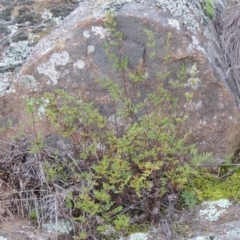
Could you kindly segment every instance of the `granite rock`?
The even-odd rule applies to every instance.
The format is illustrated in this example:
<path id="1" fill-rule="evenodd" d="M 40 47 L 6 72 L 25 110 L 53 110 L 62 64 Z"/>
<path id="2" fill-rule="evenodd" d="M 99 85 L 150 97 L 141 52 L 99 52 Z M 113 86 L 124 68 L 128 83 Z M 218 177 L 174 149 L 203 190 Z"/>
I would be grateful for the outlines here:
<path id="1" fill-rule="evenodd" d="M 5 51 L 1 68 L 20 66 L 21 58 L 26 60 L 18 73 L 11 77 L 11 82 L 4 72 L 1 91 L 8 106 L 7 114 L 13 118 L 17 118 L 19 123 L 25 119 L 25 113 L 21 111 L 17 113 L 16 109 L 22 109 L 22 98 L 37 95 L 41 92 L 51 91 L 58 88 L 63 88 L 70 92 L 77 88 L 81 90 L 92 101 L 99 107 L 101 113 L 109 117 L 115 113 L 106 99 L 106 92 L 101 90 L 94 80 L 98 77 L 106 78 L 109 74 L 110 65 L 104 51 L 104 41 L 109 39 L 109 32 L 104 27 L 104 19 L 106 10 L 113 8 L 117 11 L 116 21 L 118 30 L 123 33 L 122 54 L 130 56 L 129 68 L 133 70 L 140 62 L 144 62 L 148 80 L 141 87 L 140 91 L 144 94 L 154 91 L 157 86 L 156 71 L 165 71 L 169 69 L 174 73 L 183 63 L 187 68 L 188 74 L 184 89 L 173 93 L 179 98 L 179 111 L 184 108 L 189 116 L 184 133 L 189 127 L 193 130 L 189 142 L 196 143 L 201 152 L 212 152 L 216 160 L 222 161 L 226 154 L 234 152 L 240 144 L 238 123 L 239 119 L 239 110 L 226 83 L 223 57 L 214 23 L 205 16 L 202 9 L 200 3 L 196 4 L 180 1 L 183 10 L 179 12 L 172 12 L 173 1 L 164 2 L 160 1 L 137 1 L 133 0 L 111 1 L 92 1 L 79 2 L 79 6 L 45 37 L 40 40 L 33 48 L 30 55 L 28 55 L 28 42 L 22 41 L 11 43 Z M 156 40 L 156 46 L 154 50 L 158 54 L 153 58 L 146 57 L 151 51 L 147 46 L 148 41 L 144 29 L 148 29 L 152 31 Z M 194 98 L 191 103 L 185 106 L 185 92 L 194 92 Z M 24 79 L 30 79 L 36 88 L 28 88 L 28 83 L 24 84 Z M 191 72 L 196 67 L 195 84 L 191 82 Z M 119 74 L 109 76 L 119 83 Z M 50 133 L 45 123 L 41 125 L 47 129 L 40 129 L 44 133 Z M 171 60 L 167 65 L 164 59 L 166 55 L 171 56 Z M 168 50 L 166 46 L 167 35 L 171 36 Z M 18 48 L 19 44 L 26 48 L 22 53 Z M 165 79 L 165 86 L 169 88 L 169 79 Z M 176 76 L 172 73 L 171 78 L 178 82 Z M 57 14 L 59 8 L 55 8 Z M 192 22 L 189 26 L 188 21 Z"/>

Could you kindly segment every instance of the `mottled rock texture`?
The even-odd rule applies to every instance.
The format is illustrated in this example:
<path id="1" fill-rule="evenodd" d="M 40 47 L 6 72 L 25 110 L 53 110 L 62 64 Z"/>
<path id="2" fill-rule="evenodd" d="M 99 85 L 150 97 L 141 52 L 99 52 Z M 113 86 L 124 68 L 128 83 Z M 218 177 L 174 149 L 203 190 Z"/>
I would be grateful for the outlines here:
<path id="1" fill-rule="evenodd" d="M 185 80 L 185 86 L 182 90 L 172 92 L 180 99 L 179 106 L 179 112 L 185 108 L 189 118 L 183 131 L 192 128 L 192 134 L 189 142 L 197 144 L 201 152 L 212 152 L 216 159 L 222 160 L 227 153 L 231 153 L 236 150 L 240 143 L 238 122 L 239 118 L 239 110 L 225 81 L 225 75 L 222 69 L 224 64 L 221 50 L 218 42 L 218 36 L 213 23 L 203 13 L 201 2 L 189 1 L 178 1 L 184 11 L 173 11 L 175 1 L 132 1 L 128 0 L 122 1 L 82 1 L 77 8 L 54 28 L 49 35 L 43 38 L 33 47 L 30 55 L 28 55 L 28 42 L 23 41 L 13 42 L 6 49 L 3 55 L 2 68 L 11 67 L 11 64 L 3 65 L 8 61 L 21 65 L 18 55 L 12 54 L 10 49 L 17 49 L 21 56 L 27 59 L 21 68 L 18 74 L 14 74 L 1 84 L 3 99 L 2 115 L 6 116 L 4 120 L 11 119 L 17 128 L 22 123 L 26 124 L 26 115 L 23 109 L 24 105 L 23 99 L 39 95 L 44 92 L 59 88 L 63 88 L 71 93 L 75 89 L 80 89 L 89 100 L 93 101 L 103 114 L 109 117 L 113 115 L 114 111 L 106 93 L 95 81 L 97 77 L 104 78 L 109 76 L 117 82 L 121 81 L 120 75 L 111 71 L 111 66 L 105 54 L 103 44 L 110 36 L 108 31 L 104 27 L 104 18 L 106 10 L 114 8 L 117 12 L 117 29 L 123 33 L 123 39 L 121 50 L 123 56 L 128 55 L 130 60 L 129 66 L 133 71 L 140 63 L 144 63 L 145 70 L 148 75 L 148 80 L 139 88 L 143 95 L 155 90 L 158 84 L 156 77 L 156 71 L 172 70 L 171 78 L 166 78 L 164 84 L 168 89 L 170 79 L 178 80 L 175 73 L 182 64 L 186 65 L 188 73 Z M 45 3 L 54 6 L 49 13 L 40 3 L 41 11 L 32 17 L 31 5 L 15 10 L 17 17 L 13 20 L 21 24 L 35 25 L 34 21 L 47 22 L 53 20 L 43 20 L 50 13 L 59 17 L 60 6 L 54 5 L 52 1 Z M 147 45 L 148 41 L 144 29 L 152 30 L 156 41 L 155 49 L 150 49 Z M 191 91 L 195 95 L 190 105 L 185 106 L 184 94 Z M 51 132 L 43 119 L 38 126 L 41 131 L 47 135 Z M 196 82 L 192 85 L 190 73 L 195 63 L 197 68 Z M 18 15 L 22 11 L 27 11 L 29 17 L 23 19 Z M 6 12 L 8 8 L 4 8 L 3 14 L 6 22 L 10 20 Z M 164 59 L 165 55 L 170 55 L 172 60 L 167 63 Z M 154 50 L 157 56 L 151 58 L 147 57 Z M 220 3 L 218 12 L 218 16 L 225 3 Z M 8 31 L 4 30 L 2 34 L 8 35 Z M 167 41 L 169 35 L 169 48 Z"/>
<path id="2" fill-rule="evenodd" d="M 70 234 L 55 231 L 54 232 L 54 228 L 50 229 L 50 230 L 43 227 L 43 229 L 36 229 L 36 228 L 33 223 L 31 223 L 25 219 L 22 218 L 18 216 L 14 216 L 14 218 L 4 222 L 0 224 L 0 240 L 12 240 L 10 239 L 26 240 L 72 240 L 72 238 Z"/>
<path id="3" fill-rule="evenodd" d="M 29 0 L 18 0 L 14 1 L 12 0 L 6 1 L 2 0 L 0 3 L 0 80 L 1 78 L 0 87 L 0 95 L 11 85 L 13 75 L 11 73 L 18 71 L 36 43 L 42 38 L 51 32 L 54 27 L 75 8 L 78 6 L 78 0 L 43 0 L 39 1 Z"/>

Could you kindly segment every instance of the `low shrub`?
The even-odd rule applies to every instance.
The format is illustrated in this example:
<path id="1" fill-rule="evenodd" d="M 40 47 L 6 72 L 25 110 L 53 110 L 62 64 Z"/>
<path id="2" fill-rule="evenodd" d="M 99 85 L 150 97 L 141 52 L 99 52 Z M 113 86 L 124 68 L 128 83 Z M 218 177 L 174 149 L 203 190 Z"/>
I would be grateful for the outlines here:
<path id="1" fill-rule="evenodd" d="M 171 72 L 159 72 L 155 74 L 158 79 L 158 87 L 154 91 L 144 94 L 139 90 L 141 85 L 147 79 L 144 64 L 140 63 L 134 71 L 128 68 L 129 59 L 114 51 L 121 48 L 122 34 L 117 30 L 113 15 L 109 13 L 106 17 L 106 27 L 111 33 L 112 39 L 104 44 L 107 57 L 114 70 L 120 72 L 122 77 L 121 81 L 115 81 L 109 78 L 97 79 L 98 84 L 108 92 L 115 110 L 113 120 L 106 119 L 80 92 L 75 97 L 62 90 L 58 90 L 53 93 L 46 93 L 43 98 L 48 104 L 45 109 L 46 115 L 51 123 L 63 137 L 70 137 L 74 143 L 79 155 L 76 166 L 71 169 L 75 183 L 75 190 L 70 190 L 65 202 L 72 211 L 75 220 L 78 224 L 79 239 L 85 239 L 92 235 L 96 236 L 101 235 L 101 239 L 113 236 L 117 232 L 124 235 L 128 233 L 129 225 L 138 222 L 149 222 L 153 223 L 163 216 L 169 201 L 169 195 L 174 196 L 175 202 L 185 200 L 186 204 L 191 207 L 195 204 L 194 200 L 189 201 L 189 197 L 181 198 L 178 194 L 188 182 L 189 177 L 198 174 L 197 169 L 200 163 L 210 158 L 210 154 L 199 155 L 195 146 L 185 143 L 191 131 L 182 134 L 181 128 L 188 117 L 184 111 L 179 113 L 177 109 L 179 100 L 164 88 L 165 80 Z M 193 65 L 189 74 L 183 63 L 176 72 L 177 81 L 169 81 L 173 88 L 182 88 L 184 81 L 188 75 L 194 82 L 196 71 L 196 64 Z M 155 44 L 153 32 L 144 29 L 148 39 L 149 59 L 155 56 L 154 48 Z M 185 91 L 186 103 L 191 102 L 193 97 L 193 93 Z M 167 49 L 169 49 L 171 34 L 167 34 Z M 51 175 L 48 170 L 45 175 Z"/>

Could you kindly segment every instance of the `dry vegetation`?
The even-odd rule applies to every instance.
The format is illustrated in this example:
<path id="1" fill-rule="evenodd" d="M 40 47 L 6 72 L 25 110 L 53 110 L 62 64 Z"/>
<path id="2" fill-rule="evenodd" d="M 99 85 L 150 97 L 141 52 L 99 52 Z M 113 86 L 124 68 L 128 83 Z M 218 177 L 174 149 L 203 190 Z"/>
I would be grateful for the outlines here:
<path id="1" fill-rule="evenodd" d="M 235 88 L 239 96 L 240 90 L 240 57 L 239 59 L 240 53 L 240 2 L 232 4 L 231 4 L 225 9 L 224 14 L 221 25 L 222 25 L 222 29 L 221 38 L 220 38 L 223 51 L 224 55 L 225 61 L 228 67 L 227 70 L 227 74 L 226 72 L 227 77 L 231 78 Z"/>
<path id="2" fill-rule="evenodd" d="M 68 219 L 69 213 L 69 209 L 66 209 L 65 202 L 66 193 L 70 188 L 70 184 L 66 182 L 62 182 L 61 177 L 57 178 L 49 184 L 48 183 L 45 172 L 47 168 L 46 162 L 55 161 L 57 157 L 59 161 L 66 161 L 66 157 L 59 154 L 56 156 L 56 150 L 49 147 L 46 147 L 38 153 L 33 153 L 30 151 L 31 137 L 22 137 L 11 142 L 1 142 L 2 145 L 0 155 L 0 172 L 1 176 L 0 193 L 0 200 L 1 208 L 0 217 L 2 221 L 16 213 L 21 216 L 28 218 L 32 218 L 40 226 L 48 219 L 56 220 L 60 218 L 64 218 Z"/>

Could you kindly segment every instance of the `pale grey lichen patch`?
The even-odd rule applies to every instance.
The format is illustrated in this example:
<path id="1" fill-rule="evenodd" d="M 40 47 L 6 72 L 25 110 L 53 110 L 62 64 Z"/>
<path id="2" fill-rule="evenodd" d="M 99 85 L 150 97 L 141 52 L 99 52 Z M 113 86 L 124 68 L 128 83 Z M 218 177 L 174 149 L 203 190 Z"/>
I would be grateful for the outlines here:
<path id="1" fill-rule="evenodd" d="M 67 51 L 64 51 L 60 53 L 54 53 L 51 57 L 47 63 L 44 63 L 37 67 L 38 72 L 43 74 L 49 77 L 53 85 L 57 84 L 57 81 L 61 74 L 56 71 L 55 68 L 56 65 L 65 65 L 71 60 Z M 46 84 L 50 84 L 49 80 Z"/>
<path id="2" fill-rule="evenodd" d="M 43 55 L 47 53 L 55 47 L 55 43 L 50 41 L 40 41 L 37 46 L 38 46 L 38 51 Z"/>
<path id="3" fill-rule="evenodd" d="M 53 17 L 51 11 L 50 11 L 47 9 L 46 9 L 42 12 L 41 17 L 42 19 L 46 21 L 47 20 L 51 19 Z"/>
<path id="4" fill-rule="evenodd" d="M 199 41 L 196 36 L 193 35 L 192 38 L 192 43 L 190 43 L 188 47 L 188 51 L 190 54 L 194 53 L 194 49 L 195 49 L 199 50 L 205 54 L 206 54 L 206 53 L 205 49 L 201 47 Z"/>
<path id="5" fill-rule="evenodd" d="M 196 32 L 196 28 L 200 27 L 199 26 L 190 10 L 191 9 L 193 10 L 195 7 L 193 3 L 191 1 L 187 0 L 177 0 L 179 1 L 173 0 L 167 0 L 169 1 L 163 0 L 156 0 L 156 4 L 160 7 L 166 10 L 169 10 L 173 17 L 179 17 L 183 24 L 184 23 L 192 32 Z"/>
<path id="6" fill-rule="evenodd" d="M 203 19 L 207 18 L 204 14 L 202 7 L 200 3 L 202 1 L 198 0 L 167 0 L 169 1 L 163 0 L 156 0 L 156 4 L 160 7 L 170 12 L 172 16 L 177 17 L 180 19 L 180 20 L 191 32 L 196 33 L 196 31 L 199 27 L 199 25 L 197 21 L 196 20 L 196 16 L 200 16 Z"/>
<path id="7" fill-rule="evenodd" d="M 0 240 L 9 240 L 7 238 L 0 236 Z"/>
<path id="8" fill-rule="evenodd" d="M 196 109 L 202 108 L 203 104 L 202 106 L 202 101 L 199 101 L 196 105 Z"/>
<path id="9" fill-rule="evenodd" d="M 240 235 L 240 228 L 237 228 L 230 230 L 227 232 L 227 236 L 232 237 L 239 237 Z"/>
<path id="10" fill-rule="evenodd" d="M 148 238 L 148 234 L 146 233 L 136 232 L 138 233 L 134 233 L 129 236 L 129 240 L 147 240 Z M 118 239 L 121 240 L 122 240 L 122 238 Z"/>
<path id="11" fill-rule="evenodd" d="M 94 52 L 95 48 L 95 47 L 90 45 L 87 47 L 87 51 L 89 55 L 91 53 Z"/>
<path id="12" fill-rule="evenodd" d="M 72 226 L 70 221 L 59 220 L 57 223 L 47 223 L 43 224 L 42 228 L 47 230 L 48 233 L 55 232 L 68 233 L 72 230 Z"/>
<path id="13" fill-rule="evenodd" d="M 11 92 L 15 92 L 14 88 L 11 86 L 11 82 L 12 82 L 10 78 L 9 73 L 5 73 L 7 72 L 4 73 L 0 73 L 0 96 L 2 96 L 6 94 Z"/>
<path id="14" fill-rule="evenodd" d="M 21 77 L 19 81 L 19 83 L 23 86 L 28 88 L 33 91 L 37 91 L 38 87 L 37 88 L 37 83 L 34 77 L 30 75 L 25 75 Z"/>
<path id="15" fill-rule="evenodd" d="M 180 30 L 180 26 L 179 21 L 178 21 L 175 19 L 168 19 L 168 22 L 171 27 L 172 25 L 172 27 L 177 29 Z"/>
<path id="16" fill-rule="evenodd" d="M 147 234 L 145 233 L 135 233 L 130 235 L 130 240 L 147 240 Z"/>
<path id="17" fill-rule="evenodd" d="M 227 210 L 227 208 L 231 206 L 232 204 L 229 200 L 225 199 L 220 199 L 222 200 L 212 201 L 207 201 L 202 203 L 202 205 L 204 209 L 199 211 L 199 214 L 200 218 L 205 219 L 203 220 L 215 221 L 219 220 L 220 216 Z"/>
<path id="18" fill-rule="evenodd" d="M 101 38 L 99 39 L 104 39 L 106 34 L 107 30 L 100 26 L 92 26 L 91 32 L 92 31 L 93 32 L 95 36 L 99 36 Z"/>
<path id="19" fill-rule="evenodd" d="M 16 25 L 9 25 L 7 28 L 10 30 L 11 34 L 12 35 L 17 32 L 18 28 Z"/>
<path id="20" fill-rule="evenodd" d="M 74 67 L 76 67 L 80 69 L 83 69 L 85 66 L 85 62 L 81 60 L 78 60 L 78 61 L 74 63 Z"/>
<path id="21" fill-rule="evenodd" d="M 41 17 L 44 21 L 49 21 L 50 19 L 54 20 L 56 24 L 59 24 L 61 20 L 61 18 L 57 17 L 53 17 L 53 15 L 51 11 L 47 9 L 46 9 L 42 12 Z"/>
<path id="22" fill-rule="evenodd" d="M 83 35 L 85 38 L 89 38 L 90 36 L 90 35 L 89 31 L 83 31 Z"/>
<path id="23" fill-rule="evenodd" d="M 95 16 L 98 16 L 107 11 L 105 10 L 110 10 L 110 9 L 115 11 L 119 11 L 124 4 L 131 3 L 143 3 L 149 1 L 147 0 L 104 0 L 104 2 L 102 1 L 95 1 L 95 8 L 99 9 L 99 11 L 97 12 L 93 12 L 94 17 Z"/>
<path id="24" fill-rule="evenodd" d="M 10 45 L 3 54 L 3 59 L 0 63 L 0 69 L 3 73 L 3 71 L 7 71 L 9 69 L 13 69 L 22 65 L 25 60 L 29 54 L 32 48 L 29 45 L 28 41 L 20 41 L 16 42 L 12 42 Z"/>
<path id="25" fill-rule="evenodd" d="M 195 237 L 187 240 L 223 240 L 223 238 L 220 238 L 216 236 L 199 236 Z"/>

